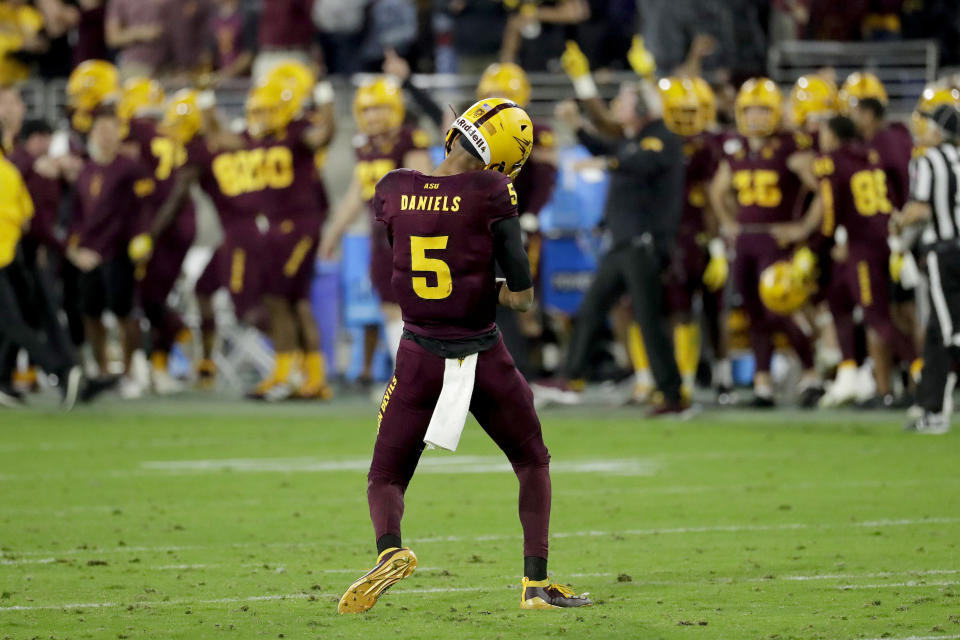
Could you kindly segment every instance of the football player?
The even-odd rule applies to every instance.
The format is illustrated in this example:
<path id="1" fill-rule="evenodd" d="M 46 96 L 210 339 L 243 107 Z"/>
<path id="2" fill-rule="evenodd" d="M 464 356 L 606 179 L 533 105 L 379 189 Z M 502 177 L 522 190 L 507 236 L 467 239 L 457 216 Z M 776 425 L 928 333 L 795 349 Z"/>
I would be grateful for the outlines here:
<path id="1" fill-rule="evenodd" d="M 354 98 L 353 112 L 360 133 L 355 148 L 357 162 L 348 191 L 339 205 L 321 242 L 320 255 L 322 259 L 331 259 L 345 232 L 365 210 L 369 211 L 378 181 L 390 171 L 400 168 L 428 171 L 431 166 L 428 152 L 429 136 L 422 130 L 404 125 L 405 108 L 402 91 L 398 84 L 388 77 L 380 77 L 358 88 Z M 391 286 L 391 250 L 382 226 L 374 225 L 371 231 L 371 257 L 370 270 L 371 282 L 379 297 L 386 324 L 386 338 L 391 357 L 395 358 L 403 330 L 402 316 L 397 298 Z M 360 380 L 370 381 L 373 351 L 376 345 L 376 332 L 368 329 L 364 366 Z"/>
<path id="2" fill-rule="evenodd" d="M 411 170 L 392 171 L 379 182 L 373 196 L 373 210 L 391 246 L 392 285 L 406 323 L 393 377 L 380 404 L 380 425 L 368 479 L 367 495 L 379 553 L 375 566 L 348 588 L 337 607 L 342 614 L 369 610 L 383 592 L 414 571 L 418 558 L 402 544 L 401 525 L 405 493 L 426 443 L 455 451 L 468 410 L 510 459 L 520 484 L 519 509 L 524 538 L 524 575 L 521 594 L 522 609 L 552 609 L 591 605 L 590 600 L 548 580 L 547 556 L 550 497 L 549 459 L 529 387 L 507 352 L 494 320 L 497 303 L 521 311 L 531 308 L 534 296 L 528 258 L 523 251 L 515 188 L 511 182 L 531 153 L 534 126 L 524 110 L 509 100 L 491 98 L 480 101 L 459 116 L 445 138 L 446 158 L 431 175 Z M 495 279 L 495 264 L 505 273 L 505 283 Z"/>
<path id="3" fill-rule="evenodd" d="M 796 219 L 802 184 L 796 154 L 801 150 L 794 135 L 779 132 L 783 100 L 777 85 L 769 78 L 751 78 L 741 87 L 736 100 L 736 121 L 740 137 L 731 138 L 724 143 L 724 155 L 709 190 L 711 202 L 728 236 L 735 237 L 734 286 L 739 293 L 750 321 L 750 339 L 756 362 L 754 382 L 755 407 L 774 407 L 772 380 L 770 372 L 774 333 L 783 331 L 801 361 L 804 371 L 800 387 L 802 406 L 813 406 L 822 394 L 822 386 L 814 369 L 813 354 L 809 338 L 790 317 L 777 314 L 766 308 L 759 296 L 759 276 L 767 267 L 784 258 L 789 250 L 773 237 L 774 226 Z"/>
<path id="4" fill-rule="evenodd" d="M 891 287 L 889 267 L 888 228 L 889 218 L 894 209 L 888 197 L 887 177 L 876 149 L 867 149 L 860 140 L 853 122 L 846 117 L 838 116 L 829 120 L 819 133 L 821 156 L 815 161 L 815 171 L 820 180 L 819 204 L 822 208 L 823 234 L 829 238 L 840 225 L 847 229 L 846 242 L 838 242 L 835 254 L 850 266 L 842 272 L 848 297 L 856 301 L 863 313 L 864 322 L 868 329 L 868 348 L 873 360 L 878 397 L 871 405 L 893 406 L 895 400 L 891 383 L 891 352 L 904 364 L 912 366 L 916 358 L 916 349 L 911 337 L 896 327 L 891 319 L 889 291 Z"/>
<path id="5" fill-rule="evenodd" d="M 168 355 L 175 341 L 185 326 L 178 313 L 168 306 L 167 299 L 181 272 L 182 265 L 197 232 L 193 199 L 185 197 L 174 211 L 159 210 L 146 232 L 136 240 L 134 258 L 140 264 L 137 275 L 140 303 L 151 327 L 151 344 L 152 383 L 155 392 L 162 395 L 180 391 L 182 386 L 168 373 Z M 166 202 L 173 188 L 177 169 L 186 160 L 183 146 L 158 131 L 158 124 L 165 98 L 163 89 L 157 81 L 141 77 L 126 80 L 116 111 L 126 132 L 126 140 L 132 155 L 154 176 L 157 202 Z"/>
<path id="6" fill-rule="evenodd" d="M 270 332 L 277 355 L 274 373 L 259 384 L 249 397 L 275 400 L 290 396 L 301 399 L 327 399 L 333 395 L 326 379 L 326 368 L 320 348 L 320 338 L 310 305 L 309 292 L 315 265 L 325 202 L 317 202 L 315 155 L 329 146 L 333 133 L 332 121 L 313 122 L 304 116 L 310 89 L 315 83 L 312 72 L 306 82 L 297 77 L 273 73 L 253 87 L 248 97 L 246 107 L 249 148 L 237 166 L 241 176 L 240 188 L 249 194 L 252 208 L 265 215 L 269 223 L 262 266 L 263 301 L 270 319 Z M 297 388 L 290 388 L 290 376 L 296 353 L 302 346 L 306 380 Z"/>
<path id="7" fill-rule="evenodd" d="M 700 297 L 712 345 L 719 357 L 723 352 L 720 335 L 720 291 L 726 282 L 729 269 L 723 242 L 718 236 L 717 225 L 707 199 L 706 188 L 716 170 L 717 160 L 715 149 L 704 134 L 709 116 L 691 78 L 668 77 L 660 80 L 658 86 L 663 103 L 664 121 L 669 129 L 684 138 L 684 153 L 686 164 L 683 210 L 665 286 L 666 305 L 674 324 L 674 343 L 678 367 L 683 378 L 683 392 L 689 398 L 692 392 L 700 357 L 699 325 L 692 316 L 694 298 Z"/>
<path id="8" fill-rule="evenodd" d="M 258 214 L 246 204 L 238 171 L 239 154 L 245 147 L 244 139 L 220 128 L 215 112 L 215 98 L 212 92 L 184 89 L 174 95 L 168 103 L 160 129 L 163 134 L 182 146 L 185 152 L 185 162 L 179 167 L 173 190 L 161 208 L 165 211 L 176 211 L 182 200 L 189 197 L 190 185 L 195 184 L 211 198 L 223 231 L 223 240 L 196 284 L 195 291 L 200 312 L 203 358 L 197 367 L 200 386 L 211 386 L 217 369 L 211 358 L 215 339 L 215 321 L 211 297 L 221 286 L 227 289 L 231 297 L 237 319 L 243 324 L 250 321 L 259 305 L 259 270 L 250 261 L 263 254 L 263 235 L 260 227 L 266 225 L 265 218 L 258 223 Z"/>
<path id="9" fill-rule="evenodd" d="M 555 135 L 548 123 L 534 120 L 534 151 L 515 181 L 518 197 L 521 225 L 525 234 L 525 242 L 535 283 L 538 281 L 542 241 L 539 222 L 539 213 L 552 197 L 557 177 L 557 153 Z M 539 336 L 543 330 L 540 315 L 534 310 L 520 314 L 504 308 L 497 308 L 497 322 L 503 332 L 504 339 L 519 369 L 526 377 L 533 372 L 528 341 Z M 493 63 L 484 70 L 477 88 L 477 98 L 496 97 L 508 99 L 525 109 L 531 98 L 531 87 L 529 79 L 523 68 L 514 63 Z M 449 113 L 434 102 L 430 95 L 410 82 L 410 69 L 405 60 L 388 50 L 384 65 L 384 72 L 399 78 L 418 106 L 444 131 L 449 126 Z"/>
<path id="10" fill-rule="evenodd" d="M 101 321 L 102 312 L 109 309 L 117 318 L 121 335 L 124 374 L 120 384 L 121 395 L 127 398 L 139 397 L 144 390 L 131 372 L 131 358 L 140 343 L 139 325 L 133 311 L 135 288 L 134 266 L 130 254 L 131 242 L 143 229 L 152 212 L 155 183 L 148 171 L 138 162 L 121 153 L 121 125 L 113 104 L 105 103 L 92 112 L 88 141 L 89 156 L 77 180 L 71 238 L 67 250 L 67 257 L 82 273 L 78 284 L 87 337 L 93 348 L 94 355 L 102 373 L 107 373 L 106 331 Z"/>

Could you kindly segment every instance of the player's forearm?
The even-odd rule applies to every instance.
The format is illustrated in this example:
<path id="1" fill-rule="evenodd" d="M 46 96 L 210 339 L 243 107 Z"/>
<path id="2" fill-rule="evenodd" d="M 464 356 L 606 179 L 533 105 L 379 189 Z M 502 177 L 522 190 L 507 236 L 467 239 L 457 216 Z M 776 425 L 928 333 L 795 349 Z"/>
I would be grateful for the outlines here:
<path id="1" fill-rule="evenodd" d="M 157 211 L 149 230 L 151 237 L 158 238 L 174 221 L 178 212 L 182 210 L 183 204 L 189 195 L 189 188 L 196 175 L 192 172 L 185 172 L 177 178 L 170 195 Z"/>
<path id="2" fill-rule="evenodd" d="M 604 101 L 598 97 L 594 97 L 586 100 L 582 101 L 589 118 L 594 125 L 602 134 L 617 137 L 622 136 L 624 132 L 620 124 L 614 119 L 610 110 Z"/>
<path id="3" fill-rule="evenodd" d="M 533 287 L 520 291 L 512 292 L 505 283 L 500 287 L 499 300 L 499 304 L 503 306 L 519 312 L 524 312 L 528 311 L 532 308 L 534 300 L 534 292 Z"/>

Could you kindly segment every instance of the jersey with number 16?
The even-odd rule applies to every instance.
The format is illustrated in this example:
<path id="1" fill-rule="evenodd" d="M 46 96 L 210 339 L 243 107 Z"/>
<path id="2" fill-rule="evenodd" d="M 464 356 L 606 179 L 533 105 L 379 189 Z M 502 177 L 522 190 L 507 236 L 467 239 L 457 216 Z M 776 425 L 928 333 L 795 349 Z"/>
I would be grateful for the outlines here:
<path id="1" fill-rule="evenodd" d="M 517 194 L 511 181 L 502 174 L 492 171 L 477 171 L 449 176 L 428 176 L 416 171 L 402 169 L 388 173 L 377 185 L 373 206 L 376 219 L 385 225 L 393 253 L 393 291 L 402 309 L 405 328 L 414 333 L 435 339 L 450 340 L 469 338 L 494 329 L 497 294 L 494 264 L 494 238 L 492 227 L 497 222 L 517 215 Z"/>

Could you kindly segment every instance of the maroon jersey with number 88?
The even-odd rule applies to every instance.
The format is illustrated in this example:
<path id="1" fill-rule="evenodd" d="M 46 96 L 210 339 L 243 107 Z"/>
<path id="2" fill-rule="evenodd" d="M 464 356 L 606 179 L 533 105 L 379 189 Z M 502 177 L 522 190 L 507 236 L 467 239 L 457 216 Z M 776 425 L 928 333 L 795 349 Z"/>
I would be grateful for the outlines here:
<path id="1" fill-rule="evenodd" d="M 507 177 L 494 171 L 477 171 L 449 176 L 428 176 L 416 171 L 402 169 L 388 173 L 377 185 L 372 205 L 377 219 L 383 223 L 392 242 L 393 262 L 392 286 L 402 310 L 406 330 L 434 339 L 453 340 L 473 337 L 493 329 L 497 302 L 492 224 L 518 214 L 515 188 Z"/>

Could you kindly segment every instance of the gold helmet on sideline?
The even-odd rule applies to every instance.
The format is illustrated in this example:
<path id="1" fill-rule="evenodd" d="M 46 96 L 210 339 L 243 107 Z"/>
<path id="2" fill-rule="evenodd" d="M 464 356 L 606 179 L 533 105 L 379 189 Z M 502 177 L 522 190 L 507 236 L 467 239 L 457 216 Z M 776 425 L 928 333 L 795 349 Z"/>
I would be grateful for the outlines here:
<path id="1" fill-rule="evenodd" d="M 850 74 L 844 82 L 838 94 L 840 108 L 845 113 L 849 113 L 861 99 L 874 98 L 884 105 L 888 102 L 887 92 L 883 84 L 876 75 L 868 72 L 855 72 Z"/>
<path id="2" fill-rule="evenodd" d="M 449 156 L 457 135 L 461 135 L 485 164 L 484 169 L 493 169 L 514 179 L 529 157 L 533 147 L 533 124 L 527 112 L 514 102 L 501 98 L 491 98 L 478 101 L 457 118 L 447 133 L 445 143 L 445 154 Z"/>
<path id="3" fill-rule="evenodd" d="M 293 104 L 299 113 L 306 105 L 310 94 L 317 82 L 316 75 L 307 65 L 295 60 L 287 60 L 277 65 L 266 74 L 265 83 L 291 87 L 294 94 Z"/>
<path id="4" fill-rule="evenodd" d="M 165 135 L 182 144 L 187 144 L 203 129 L 203 115 L 198 98 L 200 93 L 192 89 L 183 89 L 174 94 L 166 108 L 165 113 L 160 125 L 160 129 Z"/>
<path id="5" fill-rule="evenodd" d="M 696 95 L 703 113 L 703 120 L 705 128 L 715 125 L 717 116 L 716 95 L 709 83 L 703 77 L 697 76 L 691 79 L 694 91 Z"/>
<path id="6" fill-rule="evenodd" d="M 770 265 L 761 272 L 759 283 L 759 294 L 764 305 L 772 312 L 783 315 L 789 315 L 802 307 L 807 301 L 810 291 L 804 283 L 803 278 L 793 261 L 787 260 L 780 260 Z"/>
<path id="7" fill-rule="evenodd" d="M 735 101 L 735 117 L 738 131 L 744 136 L 763 137 L 771 135 L 776 131 L 781 119 L 783 98 L 779 88 L 771 79 L 762 77 L 748 79 L 741 87 Z M 765 119 L 758 124 L 753 124 L 747 116 L 747 110 L 753 108 L 764 108 L 768 110 L 768 114 Z"/>
<path id="8" fill-rule="evenodd" d="M 165 93 L 161 84 L 155 80 L 145 77 L 136 77 L 128 80 L 124 83 L 121 95 L 117 105 L 117 114 L 120 119 L 128 121 L 146 109 L 158 109 L 163 106 L 165 99 Z"/>
<path id="9" fill-rule="evenodd" d="M 960 90 L 942 85 L 930 85 L 924 89 L 911 116 L 911 126 L 914 136 L 919 137 L 924 134 L 929 126 L 929 118 L 937 107 L 942 104 L 947 104 L 960 109 Z"/>
<path id="10" fill-rule="evenodd" d="M 525 108 L 530 101 L 531 86 L 526 73 L 520 66 L 514 63 L 495 63 L 488 66 L 480 79 L 477 90 L 477 98 L 482 99 L 486 97 L 500 97 L 508 99 Z"/>
<path id="11" fill-rule="evenodd" d="M 298 95 L 298 89 L 296 83 L 280 79 L 271 82 L 268 77 L 250 88 L 245 105 L 246 121 L 249 133 L 255 137 L 282 132 L 299 113 L 303 103 L 302 97 Z"/>
<path id="12" fill-rule="evenodd" d="M 811 118 L 822 119 L 833 115 L 837 110 L 837 90 L 833 83 L 817 75 L 805 75 L 798 78 L 791 91 L 789 97 L 790 112 L 795 126 L 803 126 Z"/>
<path id="13" fill-rule="evenodd" d="M 402 90 L 395 80 L 387 76 L 380 76 L 371 82 L 361 86 L 357 89 L 353 103 L 353 113 L 359 129 L 363 134 L 372 135 L 382 133 L 372 129 L 372 125 L 365 116 L 365 110 L 373 108 L 384 107 L 389 109 L 389 116 L 386 121 L 388 129 L 396 128 L 402 125 L 405 114 L 405 107 Z"/>
<path id="14" fill-rule="evenodd" d="M 681 136 L 694 136 L 703 131 L 706 125 L 705 118 L 706 114 L 702 108 L 692 81 L 688 79 L 676 77 L 661 78 L 657 84 L 663 105 L 663 114 L 664 122 L 671 131 Z"/>
<path id="15" fill-rule="evenodd" d="M 68 107 L 74 112 L 71 118 L 74 128 L 82 133 L 88 132 L 92 122 L 92 112 L 105 101 L 115 96 L 119 89 L 118 70 L 112 63 L 102 60 L 87 60 L 78 65 L 71 73 L 69 77 L 66 90 Z"/>

